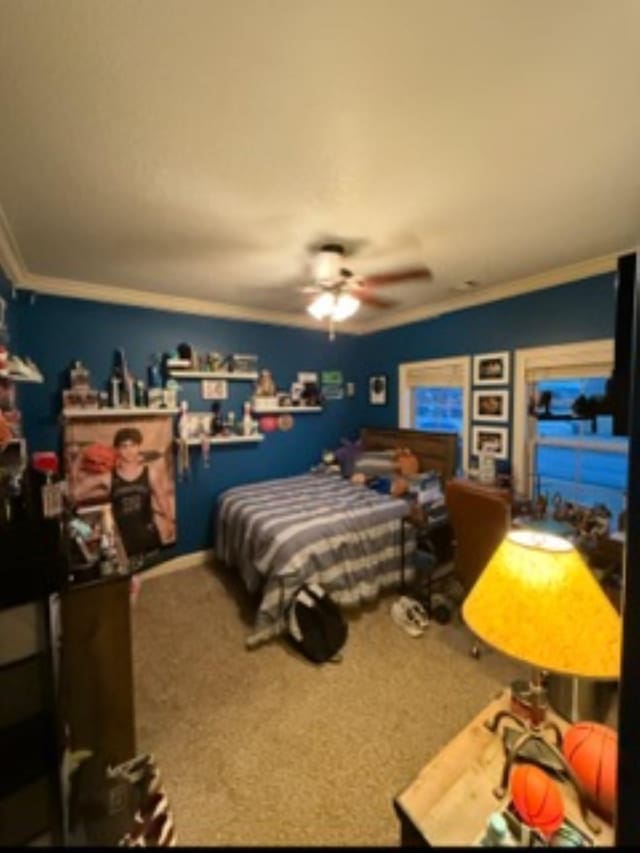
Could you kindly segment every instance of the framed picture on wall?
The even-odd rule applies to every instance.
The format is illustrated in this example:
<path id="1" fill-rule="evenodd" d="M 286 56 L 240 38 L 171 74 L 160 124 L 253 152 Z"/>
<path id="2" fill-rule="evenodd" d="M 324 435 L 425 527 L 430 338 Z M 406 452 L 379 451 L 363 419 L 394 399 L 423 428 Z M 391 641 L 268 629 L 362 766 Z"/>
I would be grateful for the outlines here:
<path id="1" fill-rule="evenodd" d="M 473 390 L 473 421 L 505 422 L 509 420 L 509 390 Z"/>
<path id="2" fill-rule="evenodd" d="M 509 451 L 508 444 L 508 431 L 507 427 L 490 426 L 477 425 L 472 427 L 472 439 L 471 454 L 478 455 L 482 452 L 492 452 L 496 459 L 507 460 Z"/>
<path id="3" fill-rule="evenodd" d="M 369 405 L 387 405 L 387 375 L 374 375 L 369 378 Z"/>
<path id="4" fill-rule="evenodd" d="M 509 380 L 509 351 L 501 351 L 499 352 L 487 353 L 474 356 L 473 361 L 473 385 L 489 385 L 508 384 Z"/>
<path id="5" fill-rule="evenodd" d="M 203 379 L 201 385 L 202 398 L 205 400 L 226 400 L 228 397 L 228 385 L 227 380 L 215 379 Z"/>

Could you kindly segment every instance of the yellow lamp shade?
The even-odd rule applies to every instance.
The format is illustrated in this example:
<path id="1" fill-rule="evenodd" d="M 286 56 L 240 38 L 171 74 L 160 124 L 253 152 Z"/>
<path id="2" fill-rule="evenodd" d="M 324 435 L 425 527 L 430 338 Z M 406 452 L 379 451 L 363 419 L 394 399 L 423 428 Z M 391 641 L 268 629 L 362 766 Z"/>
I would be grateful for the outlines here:
<path id="1" fill-rule="evenodd" d="M 621 641 L 621 619 L 577 551 L 566 539 L 530 530 L 510 531 L 496 550 L 463 603 L 463 618 L 472 631 L 482 640 L 508 655 L 527 662 L 538 668 L 581 677 L 615 679 L 619 677 Z"/>

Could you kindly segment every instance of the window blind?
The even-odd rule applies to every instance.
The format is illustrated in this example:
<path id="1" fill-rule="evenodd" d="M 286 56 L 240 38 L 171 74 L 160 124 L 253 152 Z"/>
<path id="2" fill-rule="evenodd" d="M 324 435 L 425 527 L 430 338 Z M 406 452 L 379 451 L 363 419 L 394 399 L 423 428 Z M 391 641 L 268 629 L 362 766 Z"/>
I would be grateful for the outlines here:
<path id="1" fill-rule="evenodd" d="M 611 374 L 614 356 L 612 341 L 607 340 L 548 347 L 549 348 L 524 351 L 524 373 L 526 382 L 533 382 L 548 379 L 607 377 Z"/>
<path id="2" fill-rule="evenodd" d="M 547 379 L 566 379 L 600 377 L 607 377 L 611 374 L 612 364 L 608 363 L 577 364 L 569 362 L 562 364 L 543 366 L 533 366 L 525 368 L 525 377 L 527 382 L 534 382 Z"/>
<path id="3" fill-rule="evenodd" d="M 405 379 L 406 385 L 413 388 L 421 386 L 426 387 L 460 387 L 464 385 L 465 375 L 463 363 L 458 359 L 456 361 L 450 360 L 434 360 L 427 362 L 416 363 L 405 367 Z"/>

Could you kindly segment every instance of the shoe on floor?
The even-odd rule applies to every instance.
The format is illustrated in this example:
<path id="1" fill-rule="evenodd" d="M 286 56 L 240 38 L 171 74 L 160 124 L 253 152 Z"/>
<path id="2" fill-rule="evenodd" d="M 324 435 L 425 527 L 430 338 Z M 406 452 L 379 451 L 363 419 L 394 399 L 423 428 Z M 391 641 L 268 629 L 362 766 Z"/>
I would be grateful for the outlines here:
<path id="1" fill-rule="evenodd" d="M 420 637 L 424 632 L 425 626 L 417 615 L 415 605 L 417 603 L 405 596 L 401 596 L 391 605 L 391 616 L 394 622 L 408 634 L 413 637 Z"/>
<path id="2" fill-rule="evenodd" d="M 430 623 L 430 620 L 426 611 L 421 602 L 413 598 L 405 596 L 406 600 L 405 606 L 410 611 L 412 620 L 416 622 L 421 627 L 424 629 L 428 627 Z"/>

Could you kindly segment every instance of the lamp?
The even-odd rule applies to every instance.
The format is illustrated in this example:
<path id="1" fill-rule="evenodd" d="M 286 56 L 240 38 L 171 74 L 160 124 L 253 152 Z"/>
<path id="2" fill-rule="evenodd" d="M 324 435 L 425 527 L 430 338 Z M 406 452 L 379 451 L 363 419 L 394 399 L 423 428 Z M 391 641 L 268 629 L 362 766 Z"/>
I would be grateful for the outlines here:
<path id="1" fill-rule="evenodd" d="M 496 798 L 504 797 L 513 761 L 531 741 L 549 751 L 568 776 L 576 790 L 585 823 L 596 833 L 600 827 L 589 820 L 582 786 L 560 751 L 561 733 L 554 723 L 544 721 L 546 701 L 540 670 L 549 670 L 566 675 L 609 680 L 618 678 L 621 646 L 621 619 L 578 552 L 569 541 L 553 535 L 524 529 L 509 532 L 496 550 L 463 603 L 462 615 L 469 628 L 483 641 L 510 656 L 532 665 L 531 702 L 531 719 L 526 723 L 510 711 L 501 711 L 485 725 L 494 733 L 503 718 L 512 719 L 520 729 L 511 747 L 506 746 L 506 757 L 500 785 L 494 791 Z M 544 734 L 551 730 L 555 737 L 555 745 L 548 742 Z"/>

